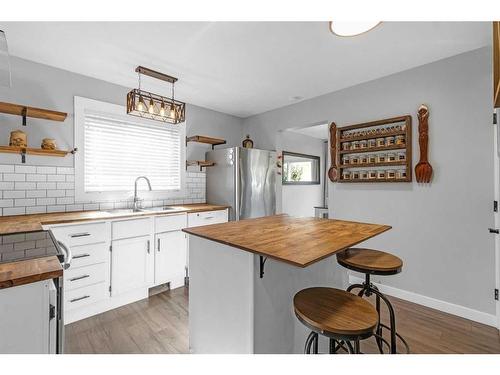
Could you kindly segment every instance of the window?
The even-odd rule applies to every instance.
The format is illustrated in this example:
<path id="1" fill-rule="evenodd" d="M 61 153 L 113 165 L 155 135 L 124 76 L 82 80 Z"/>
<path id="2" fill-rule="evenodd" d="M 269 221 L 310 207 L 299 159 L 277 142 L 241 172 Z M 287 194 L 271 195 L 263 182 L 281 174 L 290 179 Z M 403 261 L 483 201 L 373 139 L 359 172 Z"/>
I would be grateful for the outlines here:
<path id="1" fill-rule="evenodd" d="M 184 136 L 185 123 L 174 125 L 147 120 L 126 115 L 125 107 L 83 98 L 75 97 L 75 144 L 78 149 L 75 157 L 76 191 L 76 200 L 82 202 L 127 199 L 131 197 L 135 179 L 139 176 L 145 176 L 150 179 L 153 192 L 145 194 L 141 191 L 141 197 L 147 196 L 152 199 L 164 199 L 181 196 L 184 192 Z M 142 181 L 140 187 L 146 188 Z"/>
<path id="2" fill-rule="evenodd" d="M 320 157 L 317 156 L 301 154 L 283 151 L 282 178 L 282 183 L 288 185 L 320 184 Z"/>

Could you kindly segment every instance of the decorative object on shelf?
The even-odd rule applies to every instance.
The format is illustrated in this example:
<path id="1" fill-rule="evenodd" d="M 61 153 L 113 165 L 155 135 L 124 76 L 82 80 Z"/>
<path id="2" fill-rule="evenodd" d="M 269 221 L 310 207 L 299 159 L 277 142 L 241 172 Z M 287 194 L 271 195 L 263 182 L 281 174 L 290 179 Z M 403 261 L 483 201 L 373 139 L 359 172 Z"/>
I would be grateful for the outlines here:
<path id="1" fill-rule="evenodd" d="M 42 149 L 47 150 L 56 150 L 57 148 L 55 139 L 49 138 L 45 138 L 42 140 L 41 147 Z"/>
<path id="2" fill-rule="evenodd" d="M 242 147 L 246 148 L 250 148 L 250 149 L 254 147 L 254 143 L 253 140 L 250 139 L 250 135 L 246 135 L 246 139 L 244 139 L 242 143 Z"/>
<path id="3" fill-rule="evenodd" d="M 187 147 L 188 142 L 196 142 L 201 143 L 210 144 L 212 148 L 214 151 L 214 147 L 218 145 L 226 144 L 226 140 L 222 139 L 205 136 L 199 135 L 193 135 L 195 136 L 186 137 L 186 145 Z"/>
<path id="4" fill-rule="evenodd" d="M 332 182 L 336 182 L 338 178 L 337 155 L 336 151 L 336 147 L 338 147 L 337 140 L 337 128 L 336 123 L 332 122 L 329 129 L 330 135 L 330 151 L 331 165 L 328 171 L 328 177 Z M 350 149 L 350 143 L 348 147 L 347 149 Z"/>
<path id="5" fill-rule="evenodd" d="M 337 182 L 412 182 L 411 143 L 411 116 L 407 115 L 386 119 L 337 128 L 335 134 L 330 133 L 330 142 L 335 145 L 334 150 L 335 155 L 332 155 L 332 161 L 342 161 L 339 165 L 334 165 L 339 169 Z M 394 168 L 386 169 L 378 169 L 385 166 Z M 360 168 L 367 168 L 367 170 L 360 170 Z"/>
<path id="6" fill-rule="evenodd" d="M 22 105 L 4 102 L 0 102 L 0 113 L 3 113 L 15 115 L 22 116 L 22 125 L 26 127 L 26 118 L 29 117 L 61 122 L 65 120 L 67 116 L 67 113 L 44 109 Z"/>
<path id="7" fill-rule="evenodd" d="M 418 125 L 419 137 L 420 159 L 415 168 L 415 174 L 417 182 L 422 183 L 430 183 L 432 177 L 433 171 L 432 167 L 428 161 L 428 123 L 429 111 L 426 105 L 422 104 L 419 108 L 418 111 L 419 127 Z"/>
<path id="8" fill-rule="evenodd" d="M 138 73 L 139 81 L 139 85 L 138 89 L 134 89 L 127 94 L 127 112 L 128 114 L 153 120 L 174 124 L 178 124 L 185 121 L 185 103 L 175 99 L 175 83 L 178 79 L 169 75 L 165 74 L 140 66 L 134 70 Z M 172 93 L 170 98 L 142 90 L 141 87 L 141 74 L 171 83 Z"/>
<path id="9" fill-rule="evenodd" d="M 10 133 L 9 147 L 10 146 L 18 147 L 22 148 L 26 148 L 27 146 L 27 137 L 26 133 L 21 130 L 15 130 Z"/>
<path id="10" fill-rule="evenodd" d="M 10 58 L 6 36 L 4 31 L 0 29 L 0 86 L 11 87 L 11 75 Z"/>

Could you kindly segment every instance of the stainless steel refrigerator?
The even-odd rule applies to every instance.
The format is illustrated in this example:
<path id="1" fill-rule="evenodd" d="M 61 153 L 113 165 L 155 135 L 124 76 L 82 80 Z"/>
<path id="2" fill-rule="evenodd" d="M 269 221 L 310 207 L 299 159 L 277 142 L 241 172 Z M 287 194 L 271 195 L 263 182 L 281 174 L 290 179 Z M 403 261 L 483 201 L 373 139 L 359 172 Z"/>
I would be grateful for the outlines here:
<path id="1" fill-rule="evenodd" d="M 206 159 L 215 162 L 214 166 L 207 168 L 206 175 L 206 193 L 207 202 L 213 204 L 227 205 L 231 207 L 229 211 L 229 220 L 236 220 L 273 215 L 276 213 L 276 173 L 275 169 L 276 163 L 276 153 L 272 151 L 235 147 L 226 149 L 213 150 L 206 153 Z"/>

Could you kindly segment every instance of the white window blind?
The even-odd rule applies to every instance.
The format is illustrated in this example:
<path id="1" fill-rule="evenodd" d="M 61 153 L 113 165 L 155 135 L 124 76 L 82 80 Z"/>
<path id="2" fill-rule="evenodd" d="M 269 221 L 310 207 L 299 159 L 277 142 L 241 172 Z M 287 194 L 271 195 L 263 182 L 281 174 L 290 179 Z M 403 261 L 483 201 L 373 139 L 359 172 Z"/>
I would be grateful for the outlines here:
<path id="1" fill-rule="evenodd" d="M 181 189 L 181 133 L 179 125 L 173 125 L 162 123 L 154 124 L 127 116 L 108 114 L 85 110 L 84 117 L 84 192 L 93 192 L 129 191 L 133 189 L 133 185 L 136 178 L 143 175 L 150 179 L 154 191 L 169 191 Z"/>

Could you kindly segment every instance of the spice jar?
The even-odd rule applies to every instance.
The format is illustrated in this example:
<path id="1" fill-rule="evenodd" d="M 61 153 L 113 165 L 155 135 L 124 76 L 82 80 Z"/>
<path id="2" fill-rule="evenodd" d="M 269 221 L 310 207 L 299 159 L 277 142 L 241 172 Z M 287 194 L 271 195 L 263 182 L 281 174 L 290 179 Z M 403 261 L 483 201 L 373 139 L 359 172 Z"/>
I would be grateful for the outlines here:
<path id="1" fill-rule="evenodd" d="M 382 170 L 378 170 L 377 173 L 377 179 L 385 179 L 386 173 L 386 171 Z"/>
<path id="2" fill-rule="evenodd" d="M 385 139 L 383 138 L 377 138 L 376 141 L 376 147 L 381 147 L 385 146 Z"/>
<path id="3" fill-rule="evenodd" d="M 388 146 L 393 146 L 395 143 L 395 138 L 394 136 L 390 136 L 385 138 L 385 145 Z"/>
<path id="4" fill-rule="evenodd" d="M 394 153 L 388 153 L 387 156 L 387 161 L 390 162 L 395 162 L 396 160 L 396 154 Z"/>
<path id="5" fill-rule="evenodd" d="M 396 171 L 394 170 L 387 170 L 386 173 L 386 178 L 388 179 L 392 179 L 396 178 Z"/>
<path id="6" fill-rule="evenodd" d="M 356 180 L 360 178 L 360 174 L 359 171 L 353 171 L 351 174 L 351 179 Z"/>
<path id="7" fill-rule="evenodd" d="M 396 175 L 397 179 L 405 179 L 406 177 L 406 169 L 401 169 L 396 171 Z"/>
<path id="8" fill-rule="evenodd" d="M 368 171 L 364 170 L 363 170 L 359 172 L 360 178 L 362 180 L 368 179 Z"/>
<path id="9" fill-rule="evenodd" d="M 355 155 L 351 156 L 350 160 L 350 164 L 358 164 L 359 162 L 359 157 L 358 155 Z"/>
<path id="10" fill-rule="evenodd" d="M 351 149 L 354 150 L 359 149 L 360 147 L 360 142 L 358 141 L 352 141 L 351 144 Z"/>
<path id="11" fill-rule="evenodd" d="M 367 145 L 369 149 L 370 148 L 376 147 L 376 139 L 370 139 L 367 141 Z"/>
<path id="12" fill-rule="evenodd" d="M 399 152 L 397 155 L 398 161 L 405 161 L 406 159 L 406 153 L 404 152 Z"/>
<path id="13" fill-rule="evenodd" d="M 375 163 L 376 161 L 376 156 L 375 154 L 371 154 L 369 155 L 368 156 L 368 163 Z"/>
<path id="14" fill-rule="evenodd" d="M 359 157 L 359 161 L 361 164 L 365 164 L 368 163 L 368 155 L 364 154 Z"/>
<path id="15" fill-rule="evenodd" d="M 399 146 L 404 146 L 405 144 L 405 137 L 403 135 L 399 135 L 395 137 L 395 144 Z"/>
<path id="16" fill-rule="evenodd" d="M 344 165 L 348 165 L 350 161 L 350 159 L 348 155 L 344 155 L 342 158 L 342 164 Z"/>
<path id="17" fill-rule="evenodd" d="M 351 174 L 349 171 L 343 171 L 342 175 L 342 179 L 345 180 L 350 180 Z"/>
<path id="18" fill-rule="evenodd" d="M 366 149 L 368 147 L 368 143 L 367 140 L 361 140 L 360 142 L 359 140 L 359 145 L 361 149 Z"/>
<path id="19" fill-rule="evenodd" d="M 377 154 L 376 157 L 376 163 L 384 163 L 386 160 L 386 154 Z"/>
<path id="20" fill-rule="evenodd" d="M 376 179 L 377 177 L 377 171 L 375 170 L 370 170 L 368 173 L 368 179 Z"/>
<path id="21" fill-rule="evenodd" d="M 342 149 L 345 150 L 350 150 L 351 148 L 351 143 L 349 142 L 343 142 L 342 145 Z"/>

